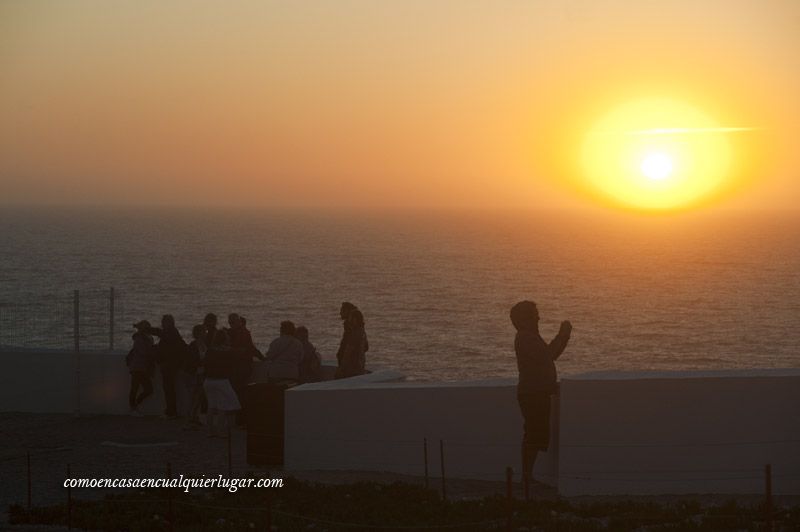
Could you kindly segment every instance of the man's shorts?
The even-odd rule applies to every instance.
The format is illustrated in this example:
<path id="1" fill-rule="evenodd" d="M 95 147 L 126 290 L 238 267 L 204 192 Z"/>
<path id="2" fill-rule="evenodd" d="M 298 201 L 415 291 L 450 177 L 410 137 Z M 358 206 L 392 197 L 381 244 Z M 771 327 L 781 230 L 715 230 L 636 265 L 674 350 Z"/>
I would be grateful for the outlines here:
<path id="1" fill-rule="evenodd" d="M 551 396 L 549 392 L 538 392 L 540 393 L 518 394 L 518 400 L 524 421 L 524 436 L 523 441 L 526 446 L 532 447 L 542 451 L 547 451 L 550 439 L 550 426 Z"/>

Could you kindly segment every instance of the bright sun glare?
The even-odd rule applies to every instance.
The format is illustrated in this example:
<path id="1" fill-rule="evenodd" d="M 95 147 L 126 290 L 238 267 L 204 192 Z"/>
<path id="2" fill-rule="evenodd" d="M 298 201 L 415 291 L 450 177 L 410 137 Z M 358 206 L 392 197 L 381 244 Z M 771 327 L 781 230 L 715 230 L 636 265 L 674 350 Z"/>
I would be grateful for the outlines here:
<path id="1" fill-rule="evenodd" d="M 673 166 L 671 158 L 667 155 L 661 152 L 654 152 L 652 153 L 648 153 L 642 161 L 640 168 L 642 173 L 649 179 L 660 180 L 667 178 L 673 172 Z"/>
<path id="2" fill-rule="evenodd" d="M 585 177 L 591 188 L 618 204 L 645 210 L 673 210 L 696 204 L 722 187 L 730 176 L 731 147 L 726 134 L 731 128 L 722 127 L 708 115 L 688 104 L 676 100 L 654 98 L 636 101 L 620 106 L 601 118 L 590 131 L 583 145 L 582 164 Z"/>

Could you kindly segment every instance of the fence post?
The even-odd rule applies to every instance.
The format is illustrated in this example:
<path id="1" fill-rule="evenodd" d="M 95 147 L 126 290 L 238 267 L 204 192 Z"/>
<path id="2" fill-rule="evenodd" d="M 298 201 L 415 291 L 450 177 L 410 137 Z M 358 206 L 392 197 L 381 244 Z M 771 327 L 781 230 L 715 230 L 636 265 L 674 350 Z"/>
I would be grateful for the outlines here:
<path id="1" fill-rule="evenodd" d="M 114 351 L 115 320 L 115 291 L 114 286 L 110 287 L 109 302 L 109 351 Z"/>
<path id="2" fill-rule="evenodd" d="M 228 476 L 230 478 L 232 478 L 232 444 L 231 440 L 232 436 L 232 431 L 229 422 L 228 426 L 227 443 L 227 454 Z"/>
<path id="3" fill-rule="evenodd" d="M 74 363 L 74 383 L 75 387 L 74 396 L 74 415 L 80 415 L 80 322 L 79 317 L 80 307 L 79 290 L 74 290 L 73 297 L 74 328 L 73 332 L 74 336 L 74 353 L 73 357 Z"/>
<path id="4" fill-rule="evenodd" d="M 506 486 L 507 508 L 507 530 L 510 531 L 512 530 L 513 513 L 513 471 L 511 467 L 506 467 Z"/>
<path id="5" fill-rule="evenodd" d="M 765 515 L 766 528 L 769 532 L 773 529 L 772 524 L 773 502 L 772 499 L 772 475 L 771 464 L 767 464 L 765 467 Z"/>
<path id="6" fill-rule="evenodd" d="M 168 507 L 167 516 L 169 523 L 169 529 L 170 531 L 174 530 L 174 515 L 173 511 L 172 490 L 167 486 L 167 493 Z M 172 479 L 171 463 L 167 461 L 166 467 L 166 471 L 167 479 Z"/>
<path id="7" fill-rule="evenodd" d="M 32 506 L 31 487 L 32 482 L 31 477 L 31 465 L 30 452 L 26 452 L 27 464 L 27 507 L 29 514 Z"/>
<path id="8" fill-rule="evenodd" d="M 266 497 L 265 523 L 265 528 L 267 532 L 271 532 L 272 528 L 272 514 L 271 510 L 272 502 L 272 496 L 270 491 L 268 491 Z"/>
<path id="9" fill-rule="evenodd" d="M 442 495 L 443 500 L 447 501 L 446 488 L 445 462 L 444 455 L 444 449 L 443 440 L 440 439 L 440 453 L 441 473 Z"/>
<path id="10" fill-rule="evenodd" d="M 521 473 L 521 481 L 523 493 L 523 500 L 529 501 L 529 483 L 528 476 L 525 470 L 525 465 L 526 464 L 522 463 L 523 469 Z M 525 452 L 523 449 L 523 453 Z"/>
<path id="11" fill-rule="evenodd" d="M 424 466 L 424 476 L 425 488 L 428 489 L 429 487 L 429 478 L 428 461 L 428 457 L 427 438 L 424 438 L 423 441 Z"/>
<path id="12" fill-rule="evenodd" d="M 68 530 L 72 530 L 72 505 L 71 488 L 71 484 L 67 484 L 67 524 Z M 70 464 L 67 464 L 67 479 L 71 479 L 71 469 Z"/>

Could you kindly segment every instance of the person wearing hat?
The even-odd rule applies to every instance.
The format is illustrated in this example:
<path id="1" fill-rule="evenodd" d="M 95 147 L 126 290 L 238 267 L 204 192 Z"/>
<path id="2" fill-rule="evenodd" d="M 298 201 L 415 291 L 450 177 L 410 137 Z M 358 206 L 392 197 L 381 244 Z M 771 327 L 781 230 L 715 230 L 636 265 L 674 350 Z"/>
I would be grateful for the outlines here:
<path id="1" fill-rule="evenodd" d="M 550 422 L 551 396 L 557 392 L 557 376 L 554 362 L 564 351 L 570 338 L 572 327 L 570 321 L 563 321 L 555 338 L 547 344 L 539 332 L 539 314 L 535 303 L 531 301 L 522 301 L 511 307 L 510 318 L 517 331 L 515 339 L 515 350 L 519 375 L 517 393 L 518 401 L 524 421 L 522 447 L 522 467 L 525 496 L 527 500 L 529 483 L 532 479 L 533 469 L 539 451 L 548 451 L 550 437 Z"/>
<path id="2" fill-rule="evenodd" d="M 129 395 L 129 407 L 132 415 L 142 415 L 138 409 L 140 404 L 153 393 L 151 378 L 154 369 L 155 359 L 155 350 L 153 338 L 149 333 L 151 326 L 148 321 L 143 320 L 133 325 L 136 331 L 132 336 L 133 346 L 125 359 L 131 376 L 131 383 Z"/>

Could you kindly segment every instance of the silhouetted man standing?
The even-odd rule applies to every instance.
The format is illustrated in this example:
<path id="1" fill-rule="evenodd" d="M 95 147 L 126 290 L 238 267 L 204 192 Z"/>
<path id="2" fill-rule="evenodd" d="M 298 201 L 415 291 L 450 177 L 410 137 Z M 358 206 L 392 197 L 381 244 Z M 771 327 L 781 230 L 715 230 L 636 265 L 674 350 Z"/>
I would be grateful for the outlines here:
<path id="1" fill-rule="evenodd" d="M 188 348 L 186 343 L 177 329 L 172 315 L 167 314 L 162 317 L 161 328 L 151 328 L 150 333 L 158 337 L 157 356 L 162 375 L 162 381 L 165 400 L 165 418 L 177 418 L 176 380 L 178 371 L 184 363 Z"/>
<path id="2" fill-rule="evenodd" d="M 212 343 L 216 334 L 217 328 L 218 319 L 215 313 L 207 313 L 203 321 L 203 325 L 206 331 L 205 341 L 207 346 L 210 346 Z"/>
<path id="3" fill-rule="evenodd" d="M 515 349 L 519 374 L 518 393 L 518 401 L 524 421 L 524 432 L 522 446 L 522 460 L 523 480 L 526 500 L 528 496 L 528 489 L 538 452 L 547 450 L 549 446 L 551 397 L 557 391 L 557 376 L 554 362 L 565 349 L 571 334 L 572 327 L 569 321 L 563 321 L 558 334 L 548 345 L 539 334 L 539 314 L 535 303 L 531 301 L 523 301 L 514 305 L 510 312 L 510 318 L 517 331 L 515 339 Z"/>
<path id="4" fill-rule="evenodd" d="M 253 356 L 263 361 L 263 356 L 253 343 L 252 336 L 246 325 L 245 319 L 235 312 L 228 315 L 230 343 L 233 360 L 230 380 L 233 388 L 241 405 L 244 405 L 244 392 L 252 373 Z M 236 415 L 236 425 L 242 425 L 245 419 L 242 408 Z"/>

